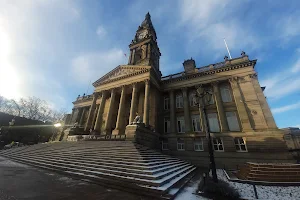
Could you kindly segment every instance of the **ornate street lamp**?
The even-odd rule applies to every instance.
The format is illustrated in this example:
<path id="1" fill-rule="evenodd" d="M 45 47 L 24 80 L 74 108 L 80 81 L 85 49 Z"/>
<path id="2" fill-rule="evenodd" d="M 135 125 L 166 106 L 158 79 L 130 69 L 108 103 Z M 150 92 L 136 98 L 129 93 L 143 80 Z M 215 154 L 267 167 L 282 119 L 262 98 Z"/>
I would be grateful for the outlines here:
<path id="1" fill-rule="evenodd" d="M 213 95 L 210 90 L 205 90 L 201 85 L 197 87 L 196 88 L 196 97 L 199 108 L 200 116 L 201 119 L 204 120 L 204 126 L 202 131 L 204 131 L 208 142 L 208 148 L 210 160 L 210 164 L 209 169 L 213 170 L 212 171 L 213 181 L 217 183 L 218 181 L 217 177 L 215 161 L 214 156 L 214 152 L 212 146 L 212 141 L 211 139 L 209 127 L 206 113 L 205 104 L 208 104 L 211 100 Z"/>

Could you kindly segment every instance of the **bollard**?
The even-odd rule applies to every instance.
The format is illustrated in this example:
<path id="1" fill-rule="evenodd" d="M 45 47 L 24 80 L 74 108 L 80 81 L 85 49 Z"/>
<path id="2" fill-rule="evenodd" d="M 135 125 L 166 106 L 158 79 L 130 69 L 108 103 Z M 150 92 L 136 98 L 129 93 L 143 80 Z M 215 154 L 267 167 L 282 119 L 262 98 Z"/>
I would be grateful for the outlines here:
<path id="1" fill-rule="evenodd" d="M 258 199 L 258 196 L 255 184 L 253 184 L 254 194 L 255 192 L 255 198 Z"/>

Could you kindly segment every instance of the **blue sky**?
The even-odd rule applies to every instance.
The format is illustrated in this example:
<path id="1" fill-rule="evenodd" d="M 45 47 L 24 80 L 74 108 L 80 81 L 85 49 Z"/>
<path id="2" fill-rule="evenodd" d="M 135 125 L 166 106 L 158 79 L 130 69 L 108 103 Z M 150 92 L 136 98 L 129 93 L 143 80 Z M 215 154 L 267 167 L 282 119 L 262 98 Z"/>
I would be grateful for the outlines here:
<path id="1" fill-rule="evenodd" d="M 300 17 L 300 2 L 296 0 L 243 1 L 223 0 L 154 0 L 150 1 L 136 0 L 122 0 L 118 1 L 106 0 L 73 0 L 0 0 L 0 95 L 10 98 L 19 98 L 25 96 L 36 96 L 48 101 L 52 106 L 70 111 L 77 95 L 92 91 L 91 83 L 118 65 L 127 63 L 128 46 L 145 15 L 149 10 L 158 38 L 158 43 L 162 54 L 160 66 L 163 76 L 183 70 L 182 64 L 183 60 L 192 57 L 196 60 L 197 67 L 223 61 L 223 58 L 227 53 L 223 40 L 225 36 L 233 58 L 238 57 L 242 49 L 249 55 L 250 59 L 258 59 L 256 67 L 261 85 L 266 87 L 265 94 L 277 123 L 279 127 L 300 126 Z"/>

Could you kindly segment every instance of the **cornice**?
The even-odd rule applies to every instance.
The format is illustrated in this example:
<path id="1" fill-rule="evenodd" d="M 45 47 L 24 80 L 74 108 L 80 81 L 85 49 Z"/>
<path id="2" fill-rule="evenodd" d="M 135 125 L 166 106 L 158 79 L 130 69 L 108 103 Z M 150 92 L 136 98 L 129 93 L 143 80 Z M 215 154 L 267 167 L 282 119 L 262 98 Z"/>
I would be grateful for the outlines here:
<path id="1" fill-rule="evenodd" d="M 123 79 L 134 76 L 140 74 L 148 72 L 151 70 L 151 67 L 147 66 L 143 66 L 127 65 L 120 65 L 108 73 L 103 76 L 99 79 L 93 83 L 94 88 L 95 87 L 112 82 Z M 123 76 L 118 77 L 104 81 L 103 80 L 108 77 L 115 72 L 121 68 L 136 70 L 142 70 L 129 74 L 127 74 Z"/>
<path id="2" fill-rule="evenodd" d="M 254 67 L 256 63 L 257 60 L 253 60 L 245 62 L 231 65 L 225 65 L 224 67 L 212 69 L 205 71 L 199 72 L 194 74 L 190 74 L 184 75 L 180 77 L 172 78 L 167 80 L 163 80 L 162 79 L 161 84 L 166 84 L 174 82 L 182 81 L 184 80 L 196 78 L 204 76 L 211 75 L 218 73 L 224 72 L 225 71 L 229 71 L 241 68 L 252 66 Z"/>

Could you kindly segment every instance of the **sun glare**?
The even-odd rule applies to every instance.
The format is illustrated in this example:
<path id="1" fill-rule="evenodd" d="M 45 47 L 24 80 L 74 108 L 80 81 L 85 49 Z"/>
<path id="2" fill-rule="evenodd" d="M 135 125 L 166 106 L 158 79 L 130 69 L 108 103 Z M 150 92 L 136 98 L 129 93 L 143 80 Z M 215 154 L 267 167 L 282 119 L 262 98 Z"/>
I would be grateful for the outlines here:
<path id="1" fill-rule="evenodd" d="M 0 76 L 1 74 L 0 81 L 0 95 L 5 97 L 8 98 L 15 98 L 19 97 L 19 89 L 18 84 L 19 86 L 19 80 L 16 69 L 14 67 L 10 61 L 10 58 L 12 49 L 11 45 L 11 41 L 8 34 L 2 29 L 4 28 L 0 26 Z"/>

